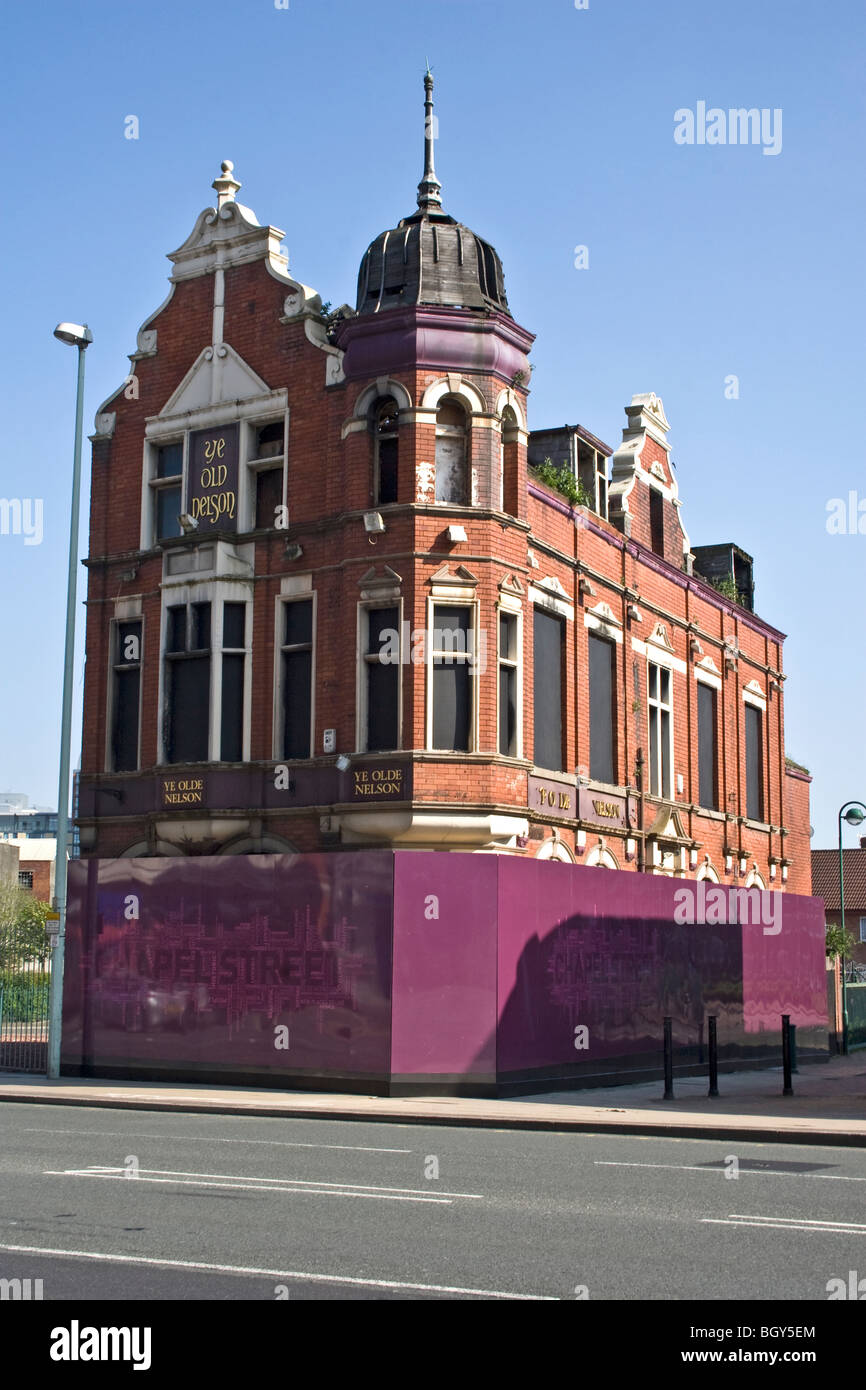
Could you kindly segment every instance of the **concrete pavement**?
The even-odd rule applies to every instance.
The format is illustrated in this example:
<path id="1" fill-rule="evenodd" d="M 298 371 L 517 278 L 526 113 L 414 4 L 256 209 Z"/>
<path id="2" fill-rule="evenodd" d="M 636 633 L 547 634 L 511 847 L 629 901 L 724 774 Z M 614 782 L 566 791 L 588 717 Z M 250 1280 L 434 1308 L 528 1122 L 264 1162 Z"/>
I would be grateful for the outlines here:
<path id="1" fill-rule="evenodd" d="M 0 1101 L 197 1113 L 396 1122 L 510 1129 L 669 1135 L 712 1138 L 724 1135 L 757 1141 L 866 1146 L 866 1051 L 820 1063 L 804 1064 L 794 1078 L 794 1096 L 782 1097 L 782 1069 L 723 1073 L 719 1078 L 720 1098 L 708 1099 L 706 1078 L 676 1078 L 674 1101 L 663 1101 L 661 1081 L 608 1088 L 523 1096 L 507 1100 L 432 1096 L 388 1098 L 330 1093 L 263 1090 L 226 1086 L 63 1078 L 55 1082 L 31 1075 L 0 1074 Z"/>

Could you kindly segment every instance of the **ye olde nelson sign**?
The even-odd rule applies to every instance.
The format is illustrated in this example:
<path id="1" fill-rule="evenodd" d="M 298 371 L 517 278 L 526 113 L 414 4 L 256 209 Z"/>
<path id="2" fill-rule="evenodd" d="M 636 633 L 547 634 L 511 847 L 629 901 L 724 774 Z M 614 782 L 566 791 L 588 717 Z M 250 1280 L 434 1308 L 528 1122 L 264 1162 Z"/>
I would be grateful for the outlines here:
<path id="1" fill-rule="evenodd" d="M 203 778 L 193 778 L 163 779 L 161 784 L 162 798 L 162 803 L 164 807 L 200 806 L 204 804 L 204 795 L 205 783 Z"/>
<path id="2" fill-rule="evenodd" d="M 624 828 L 634 826 L 636 822 L 635 811 L 628 806 L 626 796 L 613 793 L 596 791 L 590 788 L 578 787 L 574 780 L 548 778 L 531 775 L 528 780 L 528 799 L 529 809 L 553 818 Z"/>
<path id="3" fill-rule="evenodd" d="M 238 527 L 237 506 L 239 467 L 239 425 L 235 423 L 221 428 L 198 431 L 190 435 L 190 449 L 188 512 L 198 524 L 198 531 L 221 530 L 237 531 Z"/>
<path id="4" fill-rule="evenodd" d="M 353 800 L 384 799 L 401 800 L 404 795 L 404 769 L 402 765 L 363 767 L 352 769 L 352 786 Z"/>

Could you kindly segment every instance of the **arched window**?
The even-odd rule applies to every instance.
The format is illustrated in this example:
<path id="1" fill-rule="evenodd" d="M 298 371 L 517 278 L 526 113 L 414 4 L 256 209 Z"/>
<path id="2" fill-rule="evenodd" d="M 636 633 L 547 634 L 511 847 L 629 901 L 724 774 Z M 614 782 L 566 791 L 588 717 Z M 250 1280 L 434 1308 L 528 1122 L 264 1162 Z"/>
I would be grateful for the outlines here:
<path id="1" fill-rule="evenodd" d="M 373 504 L 382 505 L 398 502 L 398 406 L 392 396 L 375 401 L 370 414 L 370 426 L 373 438 Z"/>
<path id="2" fill-rule="evenodd" d="M 468 426 L 466 410 L 458 400 L 452 397 L 445 397 L 441 403 L 437 412 L 435 498 L 437 502 L 468 505 L 470 498 L 468 458 Z"/>
<path id="3" fill-rule="evenodd" d="M 612 852 L 603 846 L 598 846 L 589 853 L 586 862 L 587 867 L 599 867 L 616 870 L 619 868 L 618 862 Z"/>
<path id="4" fill-rule="evenodd" d="M 500 509 L 512 516 L 518 515 L 518 420 L 512 407 L 507 406 L 503 409 L 501 424 L 501 470 Z"/>

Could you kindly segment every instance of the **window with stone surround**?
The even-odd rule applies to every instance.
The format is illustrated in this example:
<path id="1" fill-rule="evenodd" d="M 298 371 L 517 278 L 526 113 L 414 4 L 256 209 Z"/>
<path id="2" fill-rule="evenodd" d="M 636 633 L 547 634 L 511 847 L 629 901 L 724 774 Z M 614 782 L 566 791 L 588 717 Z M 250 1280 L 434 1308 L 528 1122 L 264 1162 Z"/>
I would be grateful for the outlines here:
<path id="1" fill-rule="evenodd" d="M 478 664 L 476 660 L 476 608 L 474 604 L 438 603 L 432 605 L 431 635 L 429 655 L 431 711 L 429 725 L 430 746 L 435 750 L 466 752 L 474 749 L 477 696 Z"/>
<path id="2" fill-rule="evenodd" d="M 182 509 L 184 458 L 184 440 L 179 440 L 157 446 L 154 450 L 153 473 L 149 483 L 152 495 L 153 541 L 158 542 L 164 539 L 178 537 L 183 534 L 179 519 Z"/>
<path id="3" fill-rule="evenodd" d="M 369 420 L 372 439 L 372 493 L 374 505 L 385 505 L 396 503 L 398 499 L 398 469 L 399 451 L 398 428 L 398 406 L 394 398 L 389 396 L 377 400 L 371 408 Z"/>
<path id="4" fill-rule="evenodd" d="M 564 771 L 564 712 L 563 685 L 565 626 L 562 618 L 535 606 L 533 612 L 534 706 L 534 761 L 537 766 L 556 771 Z"/>
<path id="5" fill-rule="evenodd" d="M 717 713 L 718 699 L 717 692 L 711 685 L 698 680 L 697 685 L 698 750 L 698 799 L 701 807 L 718 811 L 718 782 L 717 773 L 718 751 L 718 718 Z"/>
<path id="6" fill-rule="evenodd" d="M 138 619 L 130 621 L 117 621 L 112 624 L 111 642 L 113 655 L 111 677 L 111 734 L 109 760 L 109 771 L 121 772 L 137 770 L 139 765 L 140 695 L 141 684 L 142 622 Z"/>
<path id="7" fill-rule="evenodd" d="M 272 529 L 279 523 L 285 501 L 286 459 L 285 433 L 286 429 L 285 418 L 281 417 L 267 423 L 253 422 L 248 425 L 247 442 L 247 465 L 249 476 L 250 526 L 254 529 Z"/>
<path id="8" fill-rule="evenodd" d="M 593 781 L 611 784 L 616 782 L 616 757 L 615 736 L 616 644 L 591 632 L 588 635 L 590 761 L 590 776 Z"/>
<path id="9" fill-rule="evenodd" d="M 287 759 L 305 759 L 311 757 L 312 741 L 315 626 L 314 601 L 312 596 L 286 600 L 279 605 L 278 620 L 281 625 L 279 640 L 280 661 L 279 680 L 278 756 Z"/>
<path id="10" fill-rule="evenodd" d="M 468 446 L 468 415 L 462 403 L 454 397 L 445 397 L 440 404 L 437 413 L 436 433 L 435 502 L 468 505 L 470 498 Z"/>
<path id="11" fill-rule="evenodd" d="M 359 613 L 359 630 L 362 667 L 360 687 L 359 734 L 359 752 L 379 752 L 397 750 L 400 746 L 400 695 L 402 674 L 400 636 L 400 608 L 396 603 L 385 606 L 361 606 Z"/>
<path id="12" fill-rule="evenodd" d="M 672 799 L 673 727 L 672 694 L 672 672 L 664 666 L 649 661 L 648 667 L 649 765 L 649 795 L 668 799 Z"/>

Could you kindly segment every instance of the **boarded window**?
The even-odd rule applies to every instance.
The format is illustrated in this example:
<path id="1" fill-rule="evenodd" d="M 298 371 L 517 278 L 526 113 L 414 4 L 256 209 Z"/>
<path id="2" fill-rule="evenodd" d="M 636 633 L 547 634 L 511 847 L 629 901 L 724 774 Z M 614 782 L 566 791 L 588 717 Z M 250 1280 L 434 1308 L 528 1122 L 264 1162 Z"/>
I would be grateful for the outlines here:
<path id="1" fill-rule="evenodd" d="M 657 554 L 663 557 L 665 552 L 664 541 L 664 496 L 658 489 L 650 487 L 650 510 L 651 548 Z"/>
<path id="2" fill-rule="evenodd" d="M 283 604 L 283 639 L 281 649 L 282 673 L 282 756 L 289 758 L 309 758 L 311 749 L 312 687 L 313 659 L 313 600 L 307 599 Z"/>
<path id="3" fill-rule="evenodd" d="M 141 664 L 141 643 L 142 625 L 140 621 L 117 622 L 114 629 L 115 655 L 113 670 L 113 693 L 111 762 L 113 771 L 135 771 L 139 764 L 139 727 Z"/>
<path id="4" fill-rule="evenodd" d="M 616 782 L 614 737 L 615 649 L 614 644 L 591 633 L 589 637 L 590 733 L 590 776 L 594 780 L 612 784 Z"/>
<path id="5" fill-rule="evenodd" d="M 717 811 L 717 694 L 714 688 L 700 681 L 697 687 L 698 721 L 698 760 L 699 782 L 699 805 Z"/>
<path id="6" fill-rule="evenodd" d="M 563 620 L 538 608 L 534 608 L 534 760 L 536 765 L 553 770 L 563 770 L 563 716 L 562 683 L 564 631 Z"/>
<path id="7" fill-rule="evenodd" d="M 366 751 L 388 751 L 398 748 L 400 667 L 394 651 L 394 639 L 388 635 L 398 632 L 398 611 L 397 606 L 367 610 L 367 642 L 365 656 L 366 692 L 366 734 L 364 745 Z M 383 651 L 387 659 L 382 660 Z"/>
<path id="8" fill-rule="evenodd" d="M 457 400 L 446 399 L 441 405 L 437 416 L 435 501 L 466 506 L 469 500 L 467 453 L 467 420 L 465 411 Z"/>
<path id="9" fill-rule="evenodd" d="M 398 501 L 398 408 L 395 400 L 389 397 L 378 402 L 373 411 L 372 423 L 374 436 L 374 503 L 385 505 Z"/>
<path id="10" fill-rule="evenodd" d="M 173 606 L 166 611 L 166 696 L 167 702 L 166 756 L 169 763 L 181 763 L 207 761 L 209 757 L 211 657 L 210 648 L 210 603 L 196 603 L 189 606 Z"/>
<path id="11" fill-rule="evenodd" d="M 434 610 L 432 699 L 433 703 L 432 735 L 434 748 L 452 751 L 470 751 L 473 714 L 473 678 L 469 661 L 472 639 L 472 610 L 467 607 L 437 605 Z"/>
<path id="12" fill-rule="evenodd" d="M 232 602 L 223 605 L 222 699 L 221 704 L 221 731 L 220 756 L 223 761 L 238 762 L 243 760 L 244 710 L 246 607 L 244 603 Z"/>
<path id="13" fill-rule="evenodd" d="M 255 474 L 256 499 L 255 528 L 260 529 L 273 528 L 276 522 L 278 509 L 283 505 L 283 470 L 279 469 L 266 469 Z"/>
<path id="14" fill-rule="evenodd" d="M 517 756 L 517 663 L 518 659 L 517 642 L 517 615 L 500 613 L 499 622 L 499 705 L 498 716 L 499 738 L 499 752 L 504 756 Z"/>
<path id="15" fill-rule="evenodd" d="M 764 821 L 763 786 L 762 710 L 748 703 L 745 707 L 746 762 L 746 782 L 747 798 L 746 815 L 749 820 Z"/>

